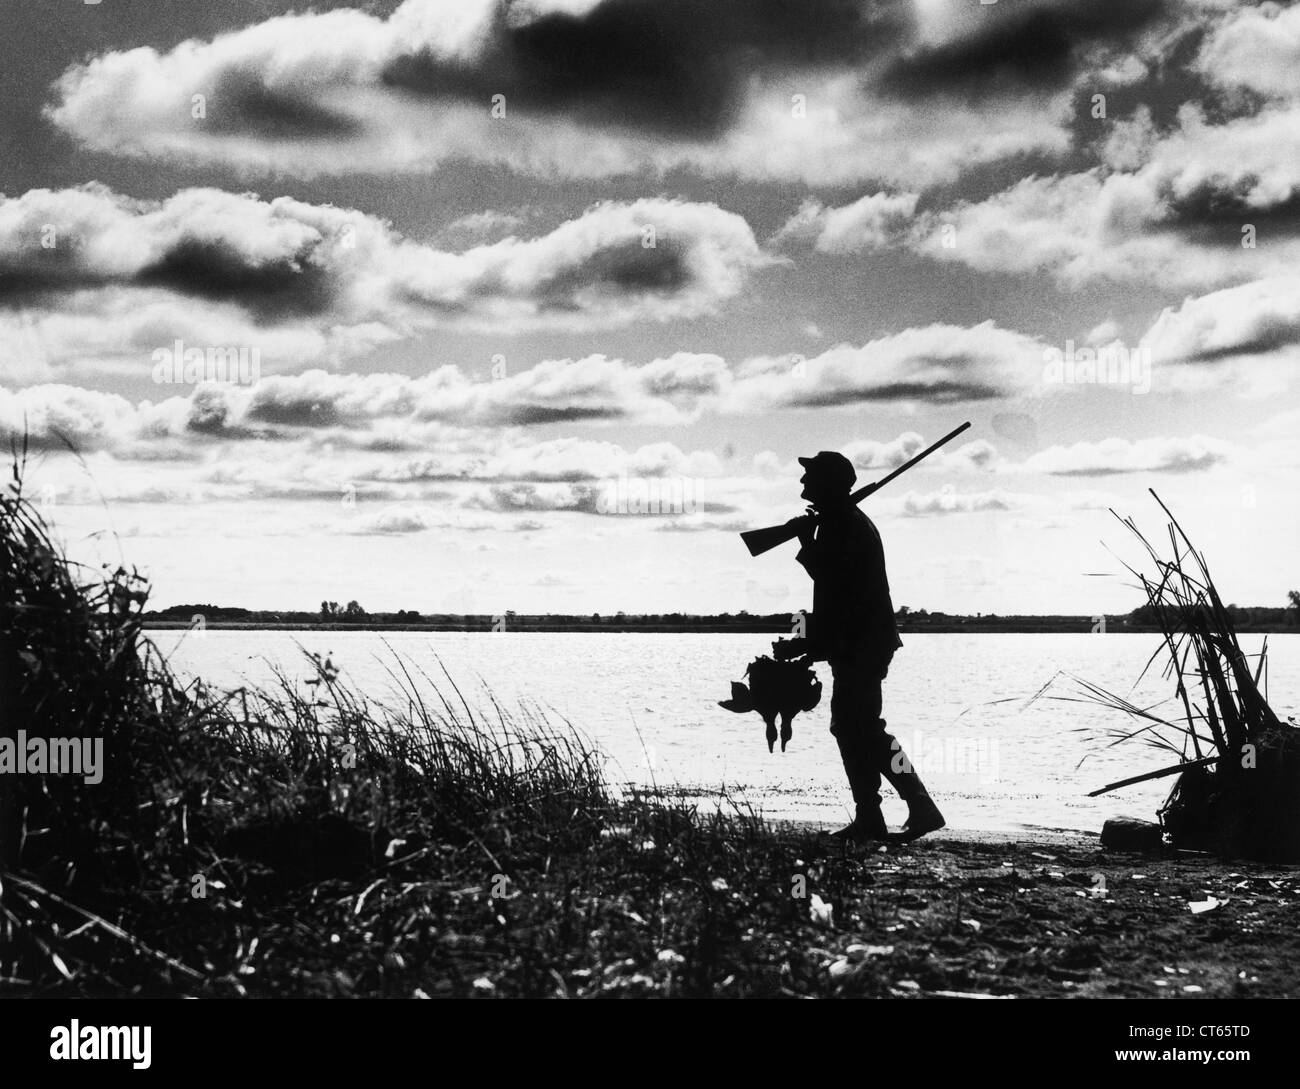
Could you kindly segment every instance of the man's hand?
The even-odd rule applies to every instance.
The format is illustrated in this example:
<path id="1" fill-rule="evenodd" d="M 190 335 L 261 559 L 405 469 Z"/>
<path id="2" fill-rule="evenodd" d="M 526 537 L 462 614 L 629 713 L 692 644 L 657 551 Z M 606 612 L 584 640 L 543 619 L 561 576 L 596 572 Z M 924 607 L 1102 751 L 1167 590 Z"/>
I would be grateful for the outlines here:
<path id="1" fill-rule="evenodd" d="M 806 514 L 789 520 L 786 525 L 796 529 L 801 546 L 808 546 L 813 542 L 816 525 L 816 518 L 813 508 L 809 507 Z"/>
<path id="2" fill-rule="evenodd" d="M 788 661 L 802 656 L 807 653 L 807 639 L 797 637 L 796 638 L 776 640 L 773 644 L 773 657 L 778 661 Z"/>

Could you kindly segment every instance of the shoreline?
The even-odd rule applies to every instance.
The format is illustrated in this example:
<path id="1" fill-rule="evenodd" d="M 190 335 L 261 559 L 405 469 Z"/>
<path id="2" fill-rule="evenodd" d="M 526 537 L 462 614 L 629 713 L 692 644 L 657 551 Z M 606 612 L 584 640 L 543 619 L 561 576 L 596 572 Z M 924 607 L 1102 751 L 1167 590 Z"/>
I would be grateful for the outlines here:
<path id="1" fill-rule="evenodd" d="M 779 627 L 711 624 L 689 626 L 671 625 L 557 624 L 515 624 L 494 630 L 490 618 L 474 623 L 398 624 L 374 623 L 348 623 L 332 624 L 284 622 L 224 621 L 204 619 L 202 630 L 309 631 L 334 632 L 359 631 L 397 632 L 439 632 L 539 634 L 586 633 L 733 634 L 789 636 L 789 623 Z M 902 637 L 927 634 L 1094 634 L 1090 622 L 1074 626 L 1043 626 L 983 623 L 976 619 L 969 623 L 935 624 L 922 627 L 899 627 Z M 183 631 L 195 628 L 194 621 L 144 619 L 145 631 Z M 1300 634 L 1300 629 L 1280 625 L 1238 626 L 1237 634 Z M 1116 625 L 1107 629 L 1107 634 L 1160 635 L 1158 627 Z"/>
<path id="2" fill-rule="evenodd" d="M 726 819 L 738 813 L 752 815 L 774 831 L 813 836 L 831 832 L 847 823 L 852 816 L 846 804 L 829 807 L 824 816 L 786 815 L 780 810 L 769 810 L 743 799 L 736 805 L 737 795 L 680 784 L 660 783 L 654 786 L 629 782 L 611 784 L 621 802 L 632 803 L 641 801 L 653 804 L 683 804 L 694 808 L 702 814 Z M 948 824 L 943 828 L 924 837 L 925 843 L 950 843 L 959 847 L 974 844 L 1016 846 L 1067 847 L 1073 849 L 1095 849 L 1099 847 L 1100 829 L 1036 823 L 1032 821 L 1008 821 L 1002 822 Z M 898 830 L 903 813 L 892 799 L 886 806 L 886 818 L 892 830 Z M 1120 817 L 1154 821 L 1155 813 L 1140 815 L 1116 811 L 1103 818 Z"/>
<path id="3" fill-rule="evenodd" d="M 976 828 L 947 826 L 914 842 L 944 849 L 961 849 L 973 846 L 996 848 L 1029 847 L 1081 850 L 1100 850 L 1100 833 L 1079 829 L 1057 828 L 1027 824 L 1018 827 L 998 828 Z M 767 822 L 775 829 L 785 829 L 806 834 L 820 834 L 831 829 L 834 822 L 774 819 Z"/>

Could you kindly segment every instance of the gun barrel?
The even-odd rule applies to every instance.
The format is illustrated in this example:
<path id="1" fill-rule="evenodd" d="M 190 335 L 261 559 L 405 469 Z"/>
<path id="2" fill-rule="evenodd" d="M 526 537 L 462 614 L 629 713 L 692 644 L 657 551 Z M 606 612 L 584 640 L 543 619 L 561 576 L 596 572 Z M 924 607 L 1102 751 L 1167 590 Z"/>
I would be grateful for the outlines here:
<path id="1" fill-rule="evenodd" d="M 891 472 L 880 480 L 855 491 L 850 497 L 856 504 L 909 469 L 960 434 L 970 428 L 971 424 L 968 420 Z"/>

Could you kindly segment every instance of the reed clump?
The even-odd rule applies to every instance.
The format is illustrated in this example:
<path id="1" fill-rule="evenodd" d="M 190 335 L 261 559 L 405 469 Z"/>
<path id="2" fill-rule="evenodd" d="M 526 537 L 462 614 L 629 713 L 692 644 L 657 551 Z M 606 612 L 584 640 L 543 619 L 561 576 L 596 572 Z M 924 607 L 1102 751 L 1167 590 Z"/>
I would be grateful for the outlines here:
<path id="1" fill-rule="evenodd" d="M 1300 861 L 1300 731 L 1294 722 L 1281 720 L 1267 701 L 1267 636 L 1258 655 L 1248 655 L 1240 645 L 1230 607 L 1225 607 L 1202 552 L 1196 550 L 1172 514 L 1152 491 L 1167 518 L 1168 551 L 1161 553 L 1129 517 L 1120 519 L 1141 544 L 1150 561 L 1147 571 L 1125 565 L 1138 581 L 1160 630 L 1161 643 L 1142 673 L 1162 659 L 1164 676 L 1174 684 L 1178 716 L 1169 717 L 1136 705 L 1096 685 L 1081 681 L 1090 699 L 1120 710 L 1143 724 L 1136 729 L 1115 731 L 1115 742 L 1139 739 L 1177 756 L 1177 763 L 1106 786 L 1093 794 L 1164 776 L 1178 776 L 1158 816 L 1174 847 L 1215 852 L 1226 857 L 1288 862 Z"/>

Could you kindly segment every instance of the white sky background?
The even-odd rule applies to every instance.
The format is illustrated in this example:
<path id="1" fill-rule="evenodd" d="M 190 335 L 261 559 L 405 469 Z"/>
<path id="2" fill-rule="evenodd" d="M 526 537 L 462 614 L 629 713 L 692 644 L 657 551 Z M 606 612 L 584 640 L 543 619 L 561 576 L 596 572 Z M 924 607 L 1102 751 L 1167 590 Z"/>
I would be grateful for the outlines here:
<path id="1" fill-rule="evenodd" d="M 1229 600 L 1279 606 L 1295 584 L 1300 340 L 1300 7 L 1185 0 L 1024 0 L 762 5 L 636 0 L 505 3 L 418 0 L 290 14 L 290 4 L 225 1 L 192 12 L 131 0 L 56 6 L 23 2 L 0 59 L 14 86 L 0 112 L 0 431 L 32 438 L 30 479 L 75 555 L 131 562 L 154 578 L 154 602 L 312 609 L 324 598 L 429 612 L 765 612 L 807 607 L 811 594 L 789 548 L 750 560 L 735 533 L 800 513 L 797 455 L 840 448 L 869 482 L 967 418 L 971 432 L 867 502 L 884 538 L 896 604 L 954 612 L 1115 614 L 1141 603 L 1106 547 L 1135 556 L 1109 506 L 1160 533 L 1154 487 L 1203 550 Z M 155 381 L 155 362 L 178 341 L 187 349 L 258 353 L 259 379 L 242 385 Z M 1127 382 L 1066 381 L 1065 352 L 1132 356 Z M 608 514 L 604 499 L 628 494 L 682 500 L 679 514 Z"/>

